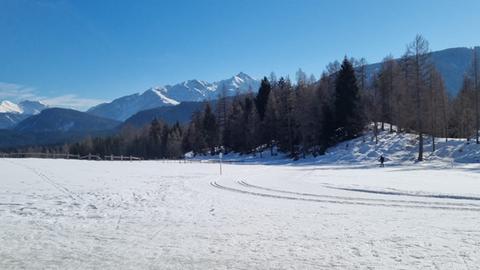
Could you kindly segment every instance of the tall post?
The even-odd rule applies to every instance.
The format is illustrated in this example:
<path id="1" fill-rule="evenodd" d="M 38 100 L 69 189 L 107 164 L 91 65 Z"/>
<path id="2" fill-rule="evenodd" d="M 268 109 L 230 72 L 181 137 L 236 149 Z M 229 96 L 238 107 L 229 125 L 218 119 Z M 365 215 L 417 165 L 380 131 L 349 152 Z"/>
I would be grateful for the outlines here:
<path id="1" fill-rule="evenodd" d="M 220 175 L 222 175 L 222 164 L 223 152 L 221 151 L 219 155 L 219 159 L 220 163 L 219 161 L 220 169 Z"/>
<path id="2" fill-rule="evenodd" d="M 476 136 L 476 144 L 480 144 L 479 133 L 480 126 L 479 115 L 479 100 L 478 96 L 479 96 L 478 90 L 479 92 L 478 85 L 478 62 L 477 47 L 473 47 L 473 63 L 474 81 L 475 101 L 475 106 Z"/>

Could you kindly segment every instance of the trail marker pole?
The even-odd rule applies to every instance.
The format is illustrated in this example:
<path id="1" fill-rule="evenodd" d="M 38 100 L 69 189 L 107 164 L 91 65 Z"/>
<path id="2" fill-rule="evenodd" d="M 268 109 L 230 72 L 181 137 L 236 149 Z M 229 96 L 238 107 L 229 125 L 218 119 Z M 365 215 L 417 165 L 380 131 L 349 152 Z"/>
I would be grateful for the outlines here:
<path id="1" fill-rule="evenodd" d="M 219 162 L 220 168 L 220 175 L 222 175 L 222 162 L 223 154 L 224 153 L 220 152 L 219 156 L 220 164 Z"/>

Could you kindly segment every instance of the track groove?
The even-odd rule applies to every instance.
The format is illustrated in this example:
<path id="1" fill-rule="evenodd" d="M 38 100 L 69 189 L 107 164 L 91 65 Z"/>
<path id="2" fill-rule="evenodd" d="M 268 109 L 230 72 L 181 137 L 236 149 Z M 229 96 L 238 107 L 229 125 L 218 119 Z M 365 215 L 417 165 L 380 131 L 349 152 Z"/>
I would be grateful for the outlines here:
<path id="1" fill-rule="evenodd" d="M 441 202 L 413 201 L 415 200 L 401 200 L 391 199 L 393 200 L 383 199 L 364 198 L 356 197 L 350 197 L 330 195 L 307 193 L 288 191 L 278 189 L 274 189 L 250 184 L 244 181 L 238 181 L 237 183 L 241 185 L 246 187 L 259 189 L 269 191 L 287 194 L 315 197 L 324 198 L 354 201 L 380 202 L 384 203 L 417 204 L 429 205 L 450 206 L 456 206 L 463 207 L 467 206 L 472 207 L 479 207 L 480 209 L 480 204 L 466 203 Z"/>
<path id="2" fill-rule="evenodd" d="M 426 205 L 420 205 L 398 204 L 375 203 L 358 201 L 348 200 L 319 199 L 287 196 L 270 194 L 250 191 L 229 187 L 218 184 L 215 180 L 209 184 L 213 187 L 224 190 L 233 192 L 261 197 L 289 200 L 296 201 L 303 201 L 321 203 L 325 203 L 347 205 L 375 206 L 398 208 L 423 209 L 441 210 L 462 211 L 471 211 L 480 212 L 480 208 L 462 207 L 437 206 L 433 205 L 428 206 Z"/>

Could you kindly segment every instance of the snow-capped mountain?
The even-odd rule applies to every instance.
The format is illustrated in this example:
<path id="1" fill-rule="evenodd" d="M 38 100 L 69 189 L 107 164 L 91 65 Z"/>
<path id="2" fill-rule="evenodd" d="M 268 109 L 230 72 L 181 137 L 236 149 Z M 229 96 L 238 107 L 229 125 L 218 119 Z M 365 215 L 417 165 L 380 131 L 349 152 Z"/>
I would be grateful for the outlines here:
<path id="1" fill-rule="evenodd" d="M 48 106 L 40 101 L 32 101 L 26 100 L 19 103 L 19 107 L 21 108 L 22 112 L 22 114 L 30 115 L 34 115 L 38 114 L 45 109 L 49 108 L 48 107 Z"/>
<path id="2" fill-rule="evenodd" d="M 211 100 L 215 99 L 224 91 L 227 96 L 232 96 L 237 92 L 244 93 L 249 90 L 257 92 L 261 82 L 242 72 L 230 78 L 212 83 L 199 80 L 189 80 L 173 85 L 168 85 L 161 87 L 156 87 L 149 89 L 145 92 L 122 97 L 114 100 L 109 103 L 104 103 L 91 108 L 87 112 L 95 115 L 113 119 L 123 121 L 138 112 L 141 111 L 159 107 L 177 105 L 181 102 L 186 101 L 196 101 Z"/>
<path id="3" fill-rule="evenodd" d="M 208 99 L 215 99 L 220 95 L 223 90 L 225 90 L 227 96 L 232 96 L 238 91 L 241 93 L 247 92 L 248 90 L 257 91 L 260 85 L 259 81 L 242 72 L 230 78 L 213 83 L 197 80 L 189 80 L 172 86 L 170 85 L 160 88 L 163 93 L 173 99 L 180 101 L 202 101 Z"/>
<path id="4" fill-rule="evenodd" d="M 46 105 L 39 101 L 28 101 L 28 100 L 20 102 L 19 104 L 14 103 L 7 100 L 3 100 L 5 101 L 0 102 L 0 113 L 12 113 L 21 114 L 34 115 L 40 113 L 42 110 L 47 108 L 47 105 Z"/>
<path id="5" fill-rule="evenodd" d="M 126 96 L 116 99 L 109 103 L 104 103 L 91 108 L 87 112 L 91 114 L 103 117 L 122 121 L 139 111 L 164 106 L 170 106 L 179 104 L 179 102 L 164 95 L 160 88 L 151 88 L 140 94 L 141 93 Z"/>
<path id="6" fill-rule="evenodd" d="M 0 102 L 0 113 L 17 113 L 19 114 L 23 112 L 19 105 L 16 104 L 7 100 Z"/>
<path id="7" fill-rule="evenodd" d="M 39 113 L 43 110 L 47 108 L 48 106 L 38 101 L 23 101 L 17 104 L 6 100 L 1 102 L 0 103 L 0 129 L 8 129 L 13 127 L 21 121 L 29 117 L 30 116 L 35 115 Z"/>

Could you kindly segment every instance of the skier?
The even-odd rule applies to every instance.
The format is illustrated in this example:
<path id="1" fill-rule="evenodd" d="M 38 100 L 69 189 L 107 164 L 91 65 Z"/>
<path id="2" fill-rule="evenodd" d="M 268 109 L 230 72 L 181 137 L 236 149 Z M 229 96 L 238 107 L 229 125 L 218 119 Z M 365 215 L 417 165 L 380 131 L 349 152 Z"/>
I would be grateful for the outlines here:
<path id="1" fill-rule="evenodd" d="M 384 167 L 385 158 L 384 158 L 382 154 L 379 159 L 380 163 L 381 163 L 380 166 L 380 167 Z"/>

